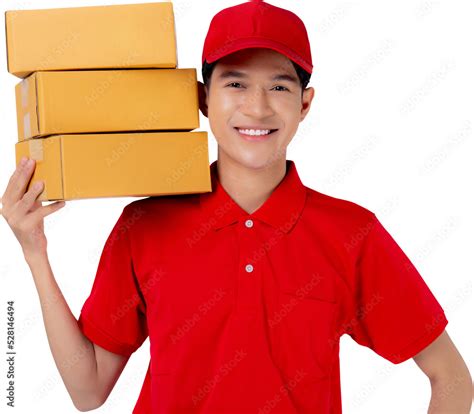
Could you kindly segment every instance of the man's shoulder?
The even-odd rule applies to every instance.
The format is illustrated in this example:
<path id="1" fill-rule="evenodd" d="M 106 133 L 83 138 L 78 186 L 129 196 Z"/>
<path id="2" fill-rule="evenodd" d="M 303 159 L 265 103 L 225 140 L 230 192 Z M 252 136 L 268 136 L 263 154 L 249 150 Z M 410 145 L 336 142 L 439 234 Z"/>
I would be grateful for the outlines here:
<path id="1" fill-rule="evenodd" d="M 123 227 L 125 227 L 133 240 L 137 241 L 150 238 L 164 238 L 171 237 L 184 229 L 189 229 L 199 220 L 201 212 L 199 199 L 199 194 L 182 194 L 178 195 L 172 195 L 152 196 L 132 201 L 123 208 L 123 212 L 120 220 Z"/>
<path id="2" fill-rule="evenodd" d="M 333 223 L 338 226 L 358 227 L 367 223 L 372 222 L 375 218 L 375 213 L 365 206 L 354 201 L 334 196 L 321 192 L 309 187 L 305 186 L 307 194 L 306 208 L 308 209 L 308 213 L 319 219 L 323 220 L 327 223 Z"/>
<path id="3" fill-rule="evenodd" d="M 200 194 L 178 194 L 168 195 L 152 196 L 132 201 L 124 207 L 124 211 L 127 216 L 139 215 L 143 216 L 147 215 L 156 219 L 160 214 L 165 214 L 169 217 L 170 214 L 177 215 L 182 214 L 184 209 L 190 212 L 195 209 L 199 208 L 199 198 Z"/>

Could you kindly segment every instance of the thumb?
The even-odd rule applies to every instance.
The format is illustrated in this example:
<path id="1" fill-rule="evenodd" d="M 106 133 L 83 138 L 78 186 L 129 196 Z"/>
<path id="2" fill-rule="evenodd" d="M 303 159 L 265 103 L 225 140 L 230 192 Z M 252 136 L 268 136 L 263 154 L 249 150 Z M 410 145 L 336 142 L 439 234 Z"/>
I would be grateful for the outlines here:
<path id="1" fill-rule="evenodd" d="M 66 202 L 63 200 L 59 201 L 57 201 L 51 204 L 42 207 L 35 212 L 43 218 L 49 215 L 58 210 L 66 205 Z"/>

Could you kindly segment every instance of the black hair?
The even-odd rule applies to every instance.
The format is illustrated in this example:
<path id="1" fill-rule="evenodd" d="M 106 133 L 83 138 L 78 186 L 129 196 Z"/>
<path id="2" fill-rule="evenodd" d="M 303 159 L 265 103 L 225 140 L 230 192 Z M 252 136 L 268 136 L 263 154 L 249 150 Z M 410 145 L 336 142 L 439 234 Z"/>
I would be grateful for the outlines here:
<path id="1" fill-rule="evenodd" d="M 302 93 L 307 86 L 309 82 L 311 77 L 311 73 L 310 73 L 305 70 L 299 65 L 294 62 L 295 61 L 290 60 L 294 67 L 301 84 L 302 89 Z M 215 66 L 218 61 L 213 62 L 209 63 L 205 60 L 202 66 L 202 76 L 204 85 L 209 85 L 209 81 Z"/>

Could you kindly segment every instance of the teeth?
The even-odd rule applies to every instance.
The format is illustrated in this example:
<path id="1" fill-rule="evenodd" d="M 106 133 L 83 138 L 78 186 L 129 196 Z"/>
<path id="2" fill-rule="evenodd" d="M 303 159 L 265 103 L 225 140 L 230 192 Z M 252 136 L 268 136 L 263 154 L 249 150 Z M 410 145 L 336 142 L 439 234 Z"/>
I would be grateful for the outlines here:
<path id="1" fill-rule="evenodd" d="M 270 133 L 270 130 L 266 129 L 267 130 L 263 130 L 245 129 L 238 129 L 239 132 L 246 135 L 257 136 L 266 135 Z"/>

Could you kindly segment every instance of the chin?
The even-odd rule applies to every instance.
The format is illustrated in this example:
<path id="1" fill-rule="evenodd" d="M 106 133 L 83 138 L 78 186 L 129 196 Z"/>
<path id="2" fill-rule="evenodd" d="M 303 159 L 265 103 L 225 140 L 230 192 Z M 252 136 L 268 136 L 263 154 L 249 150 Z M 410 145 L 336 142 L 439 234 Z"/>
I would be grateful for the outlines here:
<path id="1" fill-rule="evenodd" d="M 222 149 L 220 150 L 225 153 L 225 156 L 231 158 L 235 162 L 241 165 L 246 168 L 251 169 L 258 170 L 268 168 L 281 159 L 281 157 L 275 157 L 276 151 L 229 151 L 229 152 Z M 286 154 L 283 154 L 283 158 L 286 158 Z"/>

